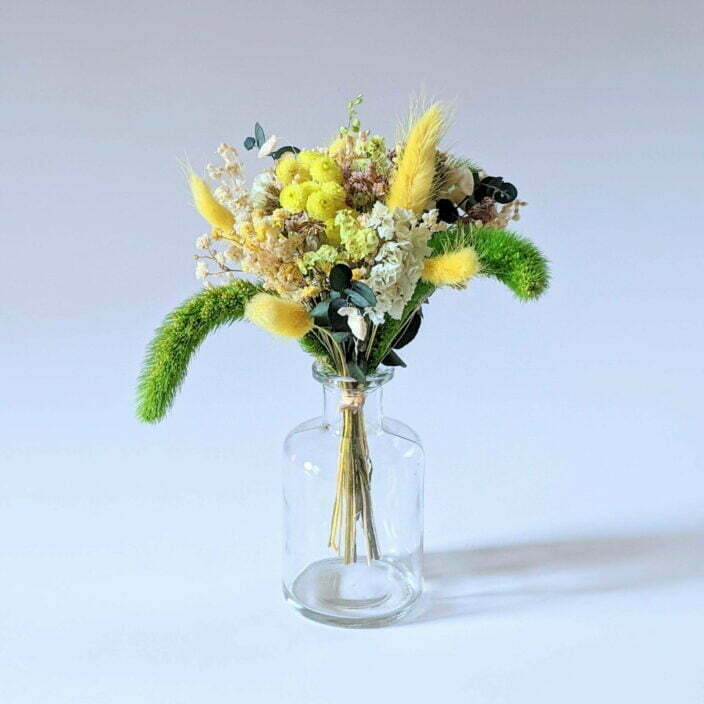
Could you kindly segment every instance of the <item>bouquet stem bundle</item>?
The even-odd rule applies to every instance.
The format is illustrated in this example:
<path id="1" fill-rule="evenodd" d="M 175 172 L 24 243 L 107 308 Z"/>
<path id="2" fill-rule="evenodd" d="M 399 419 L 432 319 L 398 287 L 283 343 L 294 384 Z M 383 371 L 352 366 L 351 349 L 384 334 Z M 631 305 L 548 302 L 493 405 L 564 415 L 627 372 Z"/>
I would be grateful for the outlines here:
<path id="1" fill-rule="evenodd" d="M 365 397 L 364 391 L 344 389 L 341 409 L 341 427 L 337 471 L 337 487 L 332 513 L 329 544 L 341 557 L 345 565 L 357 560 L 357 522 L 361 524 L 366 546 L 366 558 L 368 563 L 380 557 L 374 525 L 370 486 L 372 471 L 372 463 L 370 458 L 363 410 Z"/>

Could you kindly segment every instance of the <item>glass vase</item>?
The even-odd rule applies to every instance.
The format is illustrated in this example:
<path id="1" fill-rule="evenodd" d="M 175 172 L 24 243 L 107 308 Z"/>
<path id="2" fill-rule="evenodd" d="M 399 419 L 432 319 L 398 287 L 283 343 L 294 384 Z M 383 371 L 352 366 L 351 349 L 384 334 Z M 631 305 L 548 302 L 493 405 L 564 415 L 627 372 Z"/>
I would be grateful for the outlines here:
<path id="1" fill-rule="evenodd" d="M 422 558 L 424 454 L 418 435 L 406 425 L 383 415 L 382 388 L 393 376 L 393 369 L 378 370 L 361 382 L 329 373 L 316 364 L 312 373 L 323 389 L 323 414 L 295 427 L 285 439 L 283 480 L 284 522 L 283 585 L 285 598 L 305 617 L 332 625 L 362 627 L 385 625 L 406 616 L 422 592 L 421 562 Z"/>

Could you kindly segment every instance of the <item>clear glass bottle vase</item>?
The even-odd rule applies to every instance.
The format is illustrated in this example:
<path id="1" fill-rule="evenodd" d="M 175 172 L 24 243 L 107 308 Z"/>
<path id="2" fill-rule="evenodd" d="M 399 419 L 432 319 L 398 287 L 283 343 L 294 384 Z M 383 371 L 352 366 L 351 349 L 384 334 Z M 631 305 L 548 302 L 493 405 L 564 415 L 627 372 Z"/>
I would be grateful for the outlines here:
<path id="1" fill-rule="evenodd" d="M 285 597 L 303 616 L 333 625 L 359 627 L 383 625 L 400 619 L 410 611 L 422 592 L 421 562 L 422 558 L 424 453 L 418 436 L 407 426 L 382 414 L 382 386 L 393 377 L 393 369 L 378 370 L 363 383 L 328 373 L 316 364 L 312 375 L 323 387 L 323 414 L 295 427 L 285 440 L 283 481 L 284 519 L 283 589 Z"/>

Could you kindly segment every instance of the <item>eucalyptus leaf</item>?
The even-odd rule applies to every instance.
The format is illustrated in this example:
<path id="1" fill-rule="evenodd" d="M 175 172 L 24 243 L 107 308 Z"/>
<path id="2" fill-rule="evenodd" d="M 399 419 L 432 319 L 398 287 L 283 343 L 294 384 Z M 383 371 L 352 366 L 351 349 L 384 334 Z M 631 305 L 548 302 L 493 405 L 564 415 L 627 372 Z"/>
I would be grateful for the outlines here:
<path id="1" fill-rule="evenodd" d="M 323 316 L 327 316 L 328 308 L 330 304 L 330 299 L 326 299 L 318 303 L 310 312 L 311 316 L 316 317 Z"/>
<path id="2" fill-rule="evenodd" d="M 349 288 L 343 290 L 343 294 L 347 296 L 347 297 L 352 304 L 362 309 L 370 306 L 369 301 L 365 297 L 353 290 Z"/>
<path id="3" fill-rule="evenodd" d="M 350 286 L 351 289 L 357 293 L 365 298 L 368 302 L 370 306 L 376 305 L 377 301 L 376 297 L 371 288 L 365 284 L 361 282 L 357 281 L 353 281 Z"/>
<path id="4" fill-rule="evenodd" d="M 253 149 L 256 144 L 256 140 L 254 137 L 248 136 L 244 141 L 244 148 L 249 151 L 249 150 Z"/>
<path id="5" fill-rule="evenodd" d="M 256 142 L 257 147 L 261 148 L 266 140 L 265 134 L 263 128 L 257 121 L 255 124 L 254 131 Z"/>
<path id="6" fill-rule="evenodd" d="M 350 268 L 344 264 L 339 263 L 332 267 L 329 276 L 329 282 L 332 289 L 340 292 L 347 288 L 352 280 L 352 272 Z"/>
<path id="7" fill-rule="evenodd" d="M 393 367 L 397 366 L 406 367 L 406 363 L 392 350 L 387 353 L 387 355 L 382 359 L 382 364 Z"/>
<path id="8" fill-rule="evenodd" d="M 356 380 L 362 383 L 366 382 L 366 376 L 363 370 L 354 362 L 347 362 L 348 374 Z"/>
<path id="9" fill-rule="evenodd" d="M 349 332 L 345 332 L 339 331 L 341 332 L 335 332 L 331 333 L 331 334 L 333 338 L 336 342 L 341 343 L 345 341 L 350 337 L 350 333 Z"/>

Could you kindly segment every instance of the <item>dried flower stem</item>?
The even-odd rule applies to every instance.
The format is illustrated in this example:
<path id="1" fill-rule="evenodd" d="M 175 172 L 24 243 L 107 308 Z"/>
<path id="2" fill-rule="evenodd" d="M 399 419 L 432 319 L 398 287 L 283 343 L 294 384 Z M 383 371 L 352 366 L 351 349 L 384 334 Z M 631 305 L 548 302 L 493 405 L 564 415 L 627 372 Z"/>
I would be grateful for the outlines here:
<path id="1" fill-rule="evenodd" d="M 357 521 L 360 521 L 366 545 L 366 558 L 368 563 L 379 558 L 379 551 L 373 519 L 370 488 L 372 465 L 370 460 L 363 412 L 364 392 L 357 389 L 352 390 L 345 387 L 343 393 L 347 393 L 347 400 L 341 408 L 342 422 L 338 459 L 337 489 L 332 513 L 329 545 L 341 555 L 344 564 L 354 563 L 357 558 Z"/>

